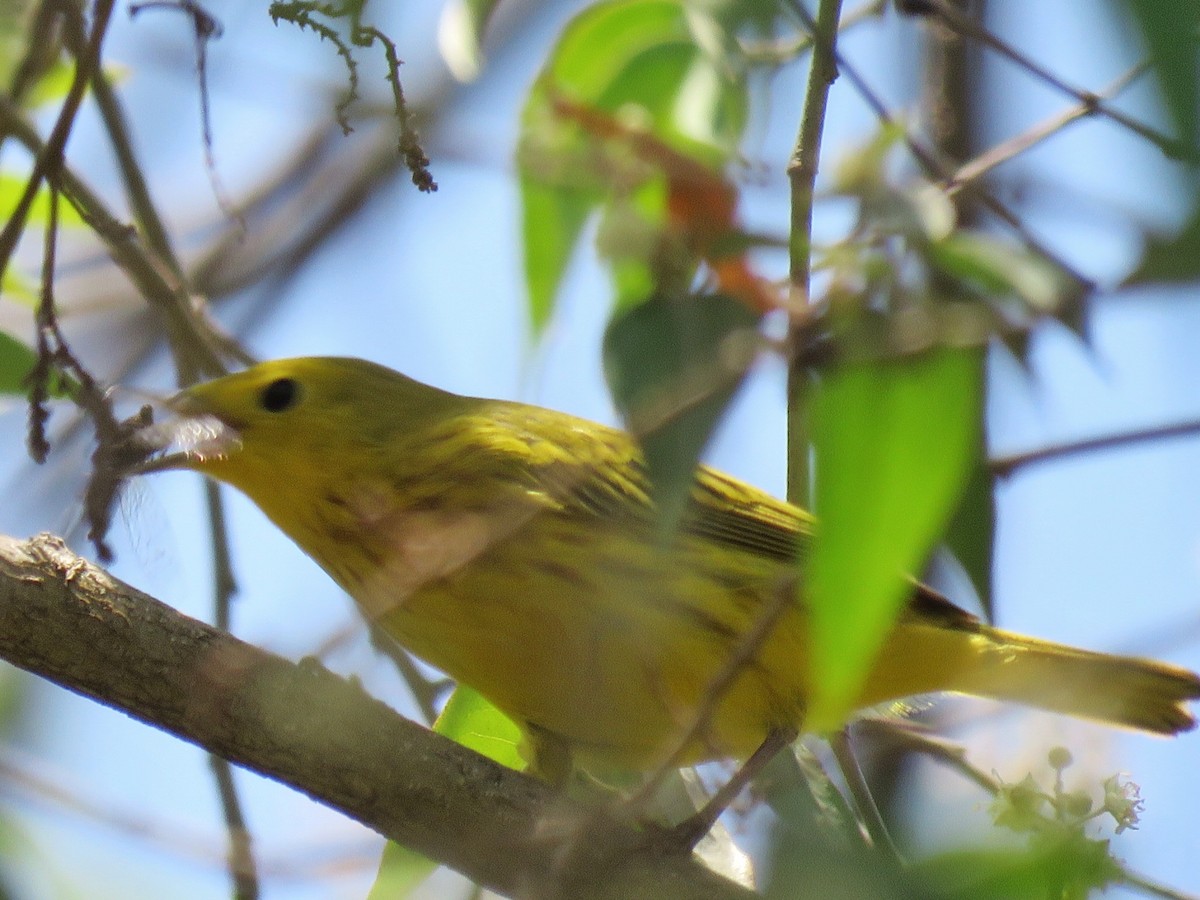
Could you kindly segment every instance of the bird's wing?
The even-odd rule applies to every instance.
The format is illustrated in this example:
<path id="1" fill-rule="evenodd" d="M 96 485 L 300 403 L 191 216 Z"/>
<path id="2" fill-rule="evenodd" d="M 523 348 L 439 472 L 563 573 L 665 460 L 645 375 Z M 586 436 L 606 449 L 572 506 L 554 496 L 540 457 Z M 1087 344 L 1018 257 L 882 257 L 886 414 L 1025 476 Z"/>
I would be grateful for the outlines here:
<path id="1" fill-rule="evenodd" d="M 496 460 L 502 461 L 509 480 L 561 513 L 644 529 L 648 539 L 653 539 L 655 516 L 652 488 L 640 448 L 627 433 L 536 407 L 502 404 L 478 420 Z M 679 523 L 683 532 L 715 544 L 785 564 L 796 561 L 813 532 L 815 519 L 808 513 L 735 478 L 702 465 L 696 471 L 690 502 Z M 914 581 L 914 589 L 904 615 L 911 618 L 966 630 L 978 629 L 979 620 L 927 586 Z"/>
<path id="2" fill-rule="evenodd" d="M 502 467 L 504 480 L 518 484 L 561 512 L 649 529 L 654 527 L 656 515 L 653 492 L 641 450 L 627 433 L 540 408 L 505 404 L 489 409 L 471 429 L 490 446 L 493 460 Z M 680 521 L 681 531 L 722 546 L 786 563 L 796 558 L 802 540 L 812 533 L 810 515 L 730 476 L 702 466 L 697 470 L 689 504 Z"/>

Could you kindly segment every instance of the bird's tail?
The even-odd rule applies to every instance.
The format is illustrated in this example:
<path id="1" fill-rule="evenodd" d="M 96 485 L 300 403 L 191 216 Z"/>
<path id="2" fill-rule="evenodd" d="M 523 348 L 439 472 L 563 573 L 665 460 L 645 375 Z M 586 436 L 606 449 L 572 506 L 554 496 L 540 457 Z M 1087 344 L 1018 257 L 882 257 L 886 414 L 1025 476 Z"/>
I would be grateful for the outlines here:
<path id="1" fill-rule="evenodd" d="M 1200 699 L 1200 677 L 1185 669 L 1144 659 L 1091 652 L 994 629 L 984 626 L 973 640 L 987 644 L 976 665 L 961 673 L 953 689 L 1006 701 L 1013 701 L 1057 712 L 1164 735 L 1193 729 L 1197 723 L 1186 703 Z"/>

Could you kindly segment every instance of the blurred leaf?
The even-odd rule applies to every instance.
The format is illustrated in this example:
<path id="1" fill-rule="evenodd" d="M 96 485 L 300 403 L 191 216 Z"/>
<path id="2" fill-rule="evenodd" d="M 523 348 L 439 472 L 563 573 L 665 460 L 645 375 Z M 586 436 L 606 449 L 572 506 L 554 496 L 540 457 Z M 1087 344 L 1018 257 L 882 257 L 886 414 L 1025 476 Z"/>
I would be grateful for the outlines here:
<path id="1" fill-rule="evenodd" d="M 33 86 L 23 103 L 27 108 L 34 109 L 63 100 L 66 96 L 73 80 L 75 71 L 73 62 L 64 57 L 57 57 Z M 131 71 L 130 67 L 121 63 L 105 62 L 103 66 L 104 75 L 115 87 L 128 81 Z"/>
<path id="2" fill-rule="evenodd" d="M 368 895 L 368 900 L 396 900 L 409 896 L 413 891 L 427 880 L 438 867 L 438 863 L 402 845 L 389 841 L 385 844 L 375 880 Z"/>
<path id="3" fill-rule="evenodd" d="M 6 333 L 0 332 L 0 394 L 27 396 L 29 388 L 23 383 L 37 362 L 37 356 L 34 350 Z"/>
<path id="4" fill-rule="evenodd" d="M 483 39 L 488 23 L 500 0 L 448 0 L 443 8 L 438 27 L 438 47 L 444 60 L 454 77 L 463 82 L 473 81 L 481 71 L 483 59 L 482 48 Z"/>
<path id="5" fill-rule="evenodd" d="M 63 100 L 69 91 L 74 75 L 74 65 L 61 55 L 49 67 L 39 80 L 34 85 L 24 102 L 27 107 L 34 109 L 47 104 Z"/>
<path id="6" fill-rule="evenodd" d="M 839 157 L 834 166 L 831 179 L 833 188 L 837 193 L 862 196 L 884 188 L 891 190 L 888 180 L 887 164 L 895 149 L 901 145 L 905 135 L 905 128 L 901 122 L 883 124 L 869 139 L 853 147 Z"/>
<path id="7" fill-rule="evenodd" d="M 30 390 L 24 381 L 37 364 L 37 354 L 32 348 L 8 334 L 0 331 L 0 394 L 28 396 Z M 50 379 L 49 392 L 51 397 L 68 398 L 76 392 L 79 386 L 77 382 L 56 372 Z"/>
<path id="8" fill-rule="evenodd" d="M 1039 255 L 1001 242 L 990 236 L 971 232 L 957 231 L 930 246 L 931 260 L 943 271 L 989 296 L 1016 295 L 1034 314 L 1053 314 L 1065 305 L 1070 284 L 1059 269 Z"/>
<path id="9" fill-rule="evenodd" d="M 627 426 L 640 443 L 665 528 L 671 527 L 685 508 L 698 459 L 717 422 L 743 378 L 759 347 L 758 316 L 734 299 L 720 295 L 657 296 L 613 319 L 605 336 L 603 353 L 606 378 L 615 402 Z"/>
<path id="10" fill-rule="evenodd" d="M 0 294 L 6 299 L 28 308 L 35 309 L 40 301 L 40 294 L 36 287 L 27 281 L 23 275 L 11 264 L 5 271 L 0 286 Z"/>
<path id="11" fill-rule="evenodd" d="M 854 814 L 807 741 L 800 741 L 775 756 L 754 781 L 754 792 L 764 800 L 784 825 L 803 830 L 814 828 L 832 839 L 860 845 L 865 839 Z"/>
<path id="12" fill-rule="evenodd" d="M 1197 39 L 1200 26 L 1200 6 L 1193 0 L 1125 0 L 1126 6 L 1140 27 L 1150 51 L 1149 60 L 1180 139 L 1193 148 L 1197 141 L 1197 111 L 1200 98 L 1197 88 Z"/>
<path id="13" fill-rule="evenodd" d="M 993 620 L 995 611 L 992 602 L 992 577 L 995 519 L 995 502 L 993 478 L 980 445 L 976 450 L 975 461 L 946 534 L 946 544 L 970 579 L 988 620 Z"/>
<path id="14" fill-rule="evenodd" d="M 523 206 L 523 237 L 525 272 L 529 298 L 529 314 L 535 332 L 540 332 L 548 323 L 552 313 L 556 294 L 588 216 L 594 206 L 594 199 L 581 191 L 574 191 L 564 187 L 551 187 L 534 178 L 522 176 L 520 183 Z"/>
<path id="15" fill-rule="evenodd" d="M 607 234 L 624 236 L 611 244 L 623 253 L 610 259 L 625 299 L 646 296 L 646 285 L 661 285 L 653 266 L 666 223 L 661 213 L 642 222 L 632 217 L 639 209 L 622 201 L 656 175 L 671 179 L 679 170 L 716 172 L 733 156 L 746 121 L 748 102 L 745 86 L 726 56 L 712 55 L 697 40 L 694 23 L 711 21 L 680 0 L 611 0 L 588 7 L 569 23 L 530 92 L 524 108 L 518 157 L 524 213 L 525 263 L 532 321 L 536 330 L 549 320 L 559 285 L 589 214 L 603 206 Z"/>
<path id="16" fill-rule="evenodd" d="M 943 532 L 960 498 L 979 449 L 982 408 L 982 356 L 979 350 L 942 350 L 915 357 L 847 365 L 828 371 L 813 388 L 813 441 L 816 454 L 816 511 L 821 522 L 806 565 L 806 588 L 813 619 L 812 656 L 813 696 L 807 724 L 819 731 L 839 727 L 854 705 L 867 671 L 911 589 L 907 575 L 920 569 Z"/>
<path id="17" fill-rule="evenodd" d="M 772 827 L 764 894 L 770 900 L 793 900 L 797 898 L 818 898 L 825 900 L 915 900 L 920 895 L 909 888 L 910 880 L 904 872 L 890 862 L 887 854 L 872 850 L 857 833 L 848 837 L 843 830 L 832 831 L 815 814 L 812 797 L 806 793 L 802 782 L 794 782 L 794 789 L 786 796 L 777 796 L 774 807 L 780 810 L 780 818 Z"/>
<path id="18" fill-rule="evenodd" d="M 925 896 L 949 900 L 1005 900 L 1028 897 L 1083 898 L 1118 881 L 1121 872 L 1111 856 L 1108 841 L 1087 839 L 1081 832 L 1060 834 L 1040 840 L 1030 849 L 976 849 L 948 852 L 915 864 L 913 869 L 925 884 Z"/>
<path id="19" fill-rule="evenodd" d="M 0 174 L 0 218 L 7 219 L 11 217 L 28 183 L 28 177 L 9 174 Z M 27 219 L 27 225 L 46 225 L 49 220 L 49 190 L 44 184 L 36 191 Z M 60 197 L 58 207 L 58 221 L 61 226 L 82 227 L 85 222 L 69 201 Z"/>
<path id="20" fill-rule="evenodd" d="M 1186 283 L 1200 279 L 1200 208 L 1193 210 L 1191 218 L 1175 235 L 1151 235 L 1146 242 L 1140 263 L 1123 283 L 1124 287 L 1155 283 Z"/>
<path id="21" fill-rule="evenodd" d="M 517 725 L 473 689 L 460 685 L 454 691 L 434 724 L 433 730 L 509 768 L 523 770 L 526 764 L 519 751 L 522 735 Z M 378 872 L 368 900 L 394 900 L 408 895 L 437 869 L 438 863 L 408 848 L 389 841 L 385 847 Z"/>

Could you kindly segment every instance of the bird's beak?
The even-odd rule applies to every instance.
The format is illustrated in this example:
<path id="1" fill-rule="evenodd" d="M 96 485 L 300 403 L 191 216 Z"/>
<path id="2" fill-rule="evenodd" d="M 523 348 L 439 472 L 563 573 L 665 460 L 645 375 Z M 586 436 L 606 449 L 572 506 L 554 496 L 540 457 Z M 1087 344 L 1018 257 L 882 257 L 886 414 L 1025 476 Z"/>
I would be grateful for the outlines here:
<path id="1" fill-rule="evenodd" d="M 166 419 L 150 424 L 138 432 L 137 439 L 150 450 L 150 455 L 131 470 L 131 474 L 142 474 L 173 469 L 194 469 L 214 460 L 224 458 L 240 447 L 241 441 L 237 426 L 209 410 L 202 400 L 186 390 L 166 400 L 163 404 L 169 415 Z"/>

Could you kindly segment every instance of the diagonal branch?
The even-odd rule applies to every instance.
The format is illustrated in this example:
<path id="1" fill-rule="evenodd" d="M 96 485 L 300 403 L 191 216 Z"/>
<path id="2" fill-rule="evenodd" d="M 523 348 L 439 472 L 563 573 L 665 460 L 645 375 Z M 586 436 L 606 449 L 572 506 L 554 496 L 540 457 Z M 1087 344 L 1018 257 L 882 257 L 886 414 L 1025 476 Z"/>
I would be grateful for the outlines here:
<path id="1" fill-rule="evenodd" d="M 558 864 L 554 825 L 590 814 L 543 783 L 500 766 L 405 719 L 352 684 L 314 664 L 294 664 L 187 617 L 124 584 L 72 553 L 55 537 L 44 535 L 24 542 L 0 535 L 0 658 L 294 788 L 346 814 L 386 836 L 442 862 L 503 893 L 528 895 Z M 754 896 L 683 855 L 664 856 L 630 828 L 614 824 L 596 839 L 590 857 L 566 874 L 573 880 L 555 885 L 565 895 L 582 898 L 676 896 L 735 899 Z"/>

